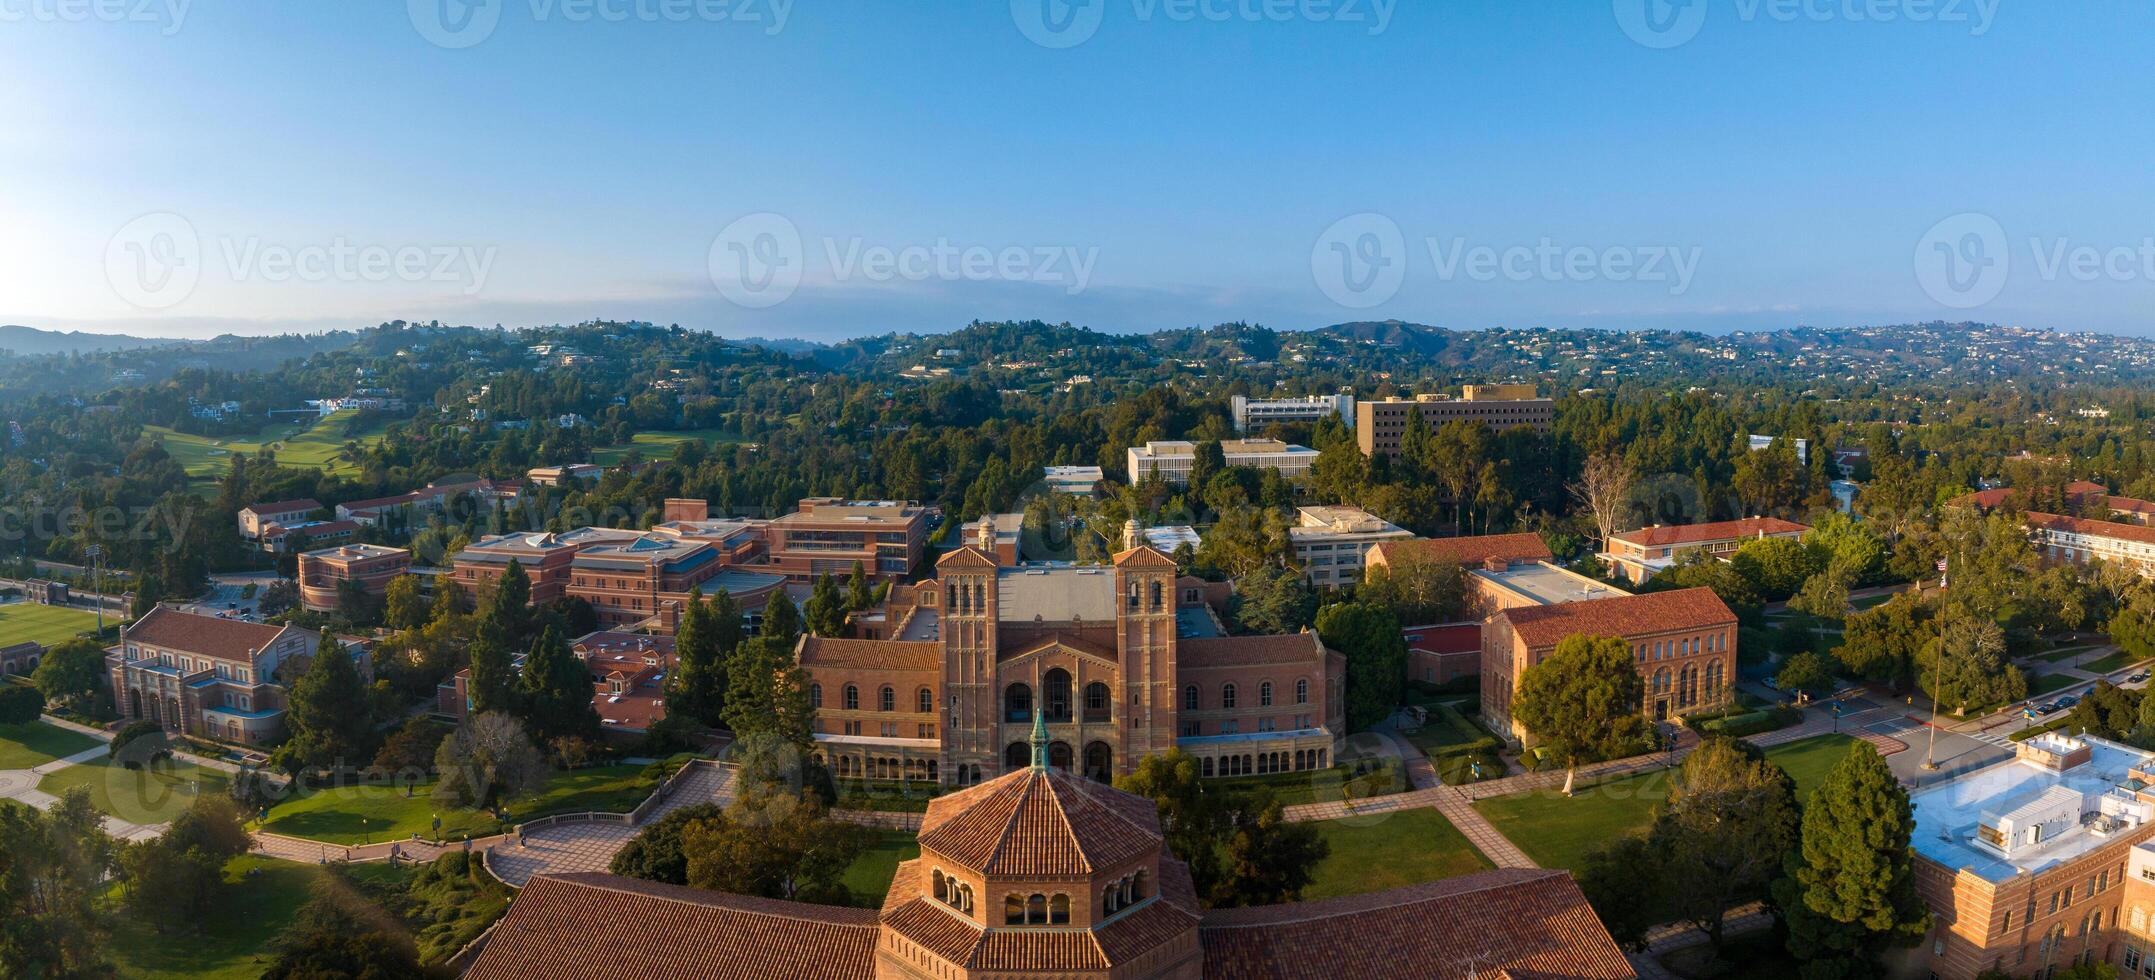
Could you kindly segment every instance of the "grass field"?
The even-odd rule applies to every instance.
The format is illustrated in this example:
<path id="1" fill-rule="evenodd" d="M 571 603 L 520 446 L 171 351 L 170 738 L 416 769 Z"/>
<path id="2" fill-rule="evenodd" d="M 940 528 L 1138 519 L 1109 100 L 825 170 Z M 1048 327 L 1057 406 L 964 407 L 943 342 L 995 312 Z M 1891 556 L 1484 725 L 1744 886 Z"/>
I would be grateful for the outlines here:
<path id="1" fill-rule="evenodd" d="M 0 646 L 26 641 L 34 641 L 49 647 L 73 638 L 77 635 L 96 630 L 97 618 L 94 613 L 70 608 L 18 601 L 0 605 Z M 108 625 L 116 621 L 113 617 L 107 616 Z"/>
<path id="2" fill-rule="evenodd" d="M 112 764 L 108 756 L 86 763 L 62 768 L 44 777 L 37 789 L 57 797 L 72 788 L 85 787 L 90 791 L 93 805 L 102 812 L 136 824 L 156 824 L 170 821 L 189 808 L 196 793 L 225 794 L 229 782 L 225 774 L 180 760 L 158 761 L 151 770 L 131 770 Z"/>
<path id="3" fill-rule="evenodd" d="M 2042 696 L 2080 682 L 2080 678 L 2062 672 L 2028 677 L 2027 694 L 2030 698 Z"/>
<path id="4" fill-rule="evenodd" d="M 2035 655 L 2035 659 L 2050 663 L 2058 663 L 2086 653 L 2096 648 L 2090 645 L 2079 645 L 2077 646 L 2070 646 Z"/>
<path id="5" fill-rule="evenodd" d="M 873 831 L 870 844 L 846 871 L 842 880 L 852 894 L 856 904 L 866 907 L 879 907 L 890 886 L 898 864 L 916 857 L 921 852 L 914 833 L 903 831 Z"/>
<path id="6" fill-rule="evenodd" d="M 2080 665 L 2080 669 L 2099 674 L 2107 673 L 2127 667 L 2135 662 L 2134 657 L 2122 651 L 2117 651 L 2098 659 Z"/>
<path id="7" fill-rule="evenodd" d="M 1641 832 L 1650 826 L 1656 812 L 1667 798 L 1669 771 L 1657 770 L 1584 788 L 1567 800 L 1557 788 L 1477 801 L 1474 805 L 1488 821 L 1541 866 L 1577 871 L 1588 853 L 1616 836 Z M 1819 736 L 1767 749 L 1767 758 L 1783 767 L 1797 783 L 1799 799 L 1806 798 L 1855 739 L 1838 734 Z"/>
<path id="8" fill-rule="evenodd" d="M 315 866 L 248 855 L 236 859 L 225 867 L 228 885 L 215 914 L 203 917 L 201 932 L 164 934 L 138 918 L 123 915 L 115 917 L 115 932 L 107 947 L 121 976 L 149 980 L 245 980 L 261 976 L 274 957 L 267 948 L 290 924 L 311 895 L 313 884 L 327 873 Z"/>
<path id="9" fill-rule="evenodd" d="M 27 769 L 98 746 L 101 742 L 86 735 L 40 722 L 32 722 L 20 725 L 0 725 L 0 770 Z"/>
<path id="10" fill-rule="evenodd" d="M 671 459 L 679 444 L 690 441 L 701 441 L 713 443 L 729 443 L 741 441 L 737 435 L 714 429 L 644 432 L 636 433 L 629 444 L 597 448 L 593 450 L 593 462 L 602 465 L 615 465 L 632 449 L 640 453 L 644 460 Z"/>
<path id="11" fill-rule="evenodd" d="M 441 814 L 443 837 L 453 839 L 468 833 L 477 838 L 507 830 L 485 811 L 443 808 L 432 802 L 429 784 L 418 784 L 407 798 L 402 786 L 366 785 L 317 790 L 274 807 L 262 829 L 269 832 L 340 844 L 356 845 L 418 835 L 432 837 L 434 815 Z M 552 773 L 541 792 L 506 802 L 511 821 L 522 822 L 553 814 L 590 811 L 627 813 L 648 797 L 658 782 L 640 765 L 615 765 Z"/>
<path id="12" fill-rule="evenodd" d="M 1315 823 L 1332 851 L 1316 868 L 1312 884 L 1303 893 L 1304 900 L 1359 894 L 1467 874 L 1491 868 L 1493 864 L 1435 809 L 1419 808 L 1392 812 L 1376 819 L 1353 818 Z"/>
<path id="13" fill-rule="evenodd" d="M 273 423 L 252 437 L 213 437 L 180 433 L 166 427 L 144 426 L 144 433 L 160 440 L 164 448 L 193 478 L 222 478 L 229 469 L 229 457 L 235 453 L 253 455 L 265 448 L 273 448 L 279 465 L 323 469 L 331 473 L 355 473 L 357 468 L 340 457 L 347 439 L 367 446 L 380 441 L 386 423 L 376 424 L 347 437 L 343 428 L 358 412 L 346 411 L 317 419 Z"/>

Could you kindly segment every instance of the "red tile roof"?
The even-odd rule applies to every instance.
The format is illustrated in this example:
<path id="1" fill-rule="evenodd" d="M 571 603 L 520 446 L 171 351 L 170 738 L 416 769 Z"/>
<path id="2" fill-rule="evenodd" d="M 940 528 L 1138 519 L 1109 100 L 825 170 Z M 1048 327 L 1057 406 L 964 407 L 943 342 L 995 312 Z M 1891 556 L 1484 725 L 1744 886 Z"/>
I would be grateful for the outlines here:
<path id="1" fill-rule="evenodd" d="M 2032 529 L 2110 538 L 2141 543 L 2155 544 L 2155 527 L 2030 511 L 2025 516 L 2026 525 Z"/>
<path id="2" fill-rule="evenodd" d="M 1706 588 L 1692 588 L 1540 606 L 1518 607 L 1499 612 L 1529 649 L 1555 645 L 1566 637 L 1579 633 L 1628 637 L 1733 625 L 1737 618 L 1714 592 Z"/>
<path id="3" fill-rule="evenodd" d="M 1319 980 L 1399 976 L 1406 970 L 1427 977 L 1631 978 L 1636 975 L 1567 873 L 1560 870 L 1503 869 L 1364 895 L 1280 905 L 1214 910 L 1205 915 L 1202 931 L 1206 977 L 1254 977 Z"/>
<path id="4" fill-rule="evenodd" d="M 804 667 L 843 667 L 877 669 L 937 670 L 941 666 L 942 646 L 937 641 L 874 640 L 804 636 L 799 654 L 799 662 Z"/>
<path id="5" fill-rule="evenodd" d="M 123 639 L 173 650 L 239 662 L 249 661 L 248 651 L 259 651 L 269 646 L 289 627 L 276 626 L 183 612 L 172 607 L 159 605 L 123 631 Z M 317 638 L 305 644 L 305 652 L 312 654 Z"/>
<path id="6" fill-rule="evenodd" d="M 1636 530 L 1613 535 L 1613 539 L 1644 547 L 1696 544 L 1713 541 L 1753 538 L 1764 536 L 1800 534 L 1809 530 L 1809 526 L 1773 517 L 1752 517 L 1738 520 L 1697 524 L 1661 526 Z"/>
<path id="7" fill-rule="evenodd" d="M 616 980 L 759 980 L 778 976 L 803 980 L 854 980 L 873 976 L 878 927 L 875 911 L 762 899 L 593 873 L 536 876 L 521 890 L 465 976 L 468 980 L 538 980 L 598 976 Z"/>
<path id="8" fill-rule="evenodd" d="M 320 509 L 321 505 L 312 498 L 300 498 L 292 500 L 252 504 L 242 509 L 260 515 L 292 512 L 301 510 L 310 511 Z"/>
<path id="9" fill-rule="evenodd" d="M 2155 502 L 2134 498 L 2111 495 L 2106 495 L 2105 499 L 2108 507 L 2115 512 L 2133 513 L 2142 515 L 2155 514 Z"/>
<path id="10" fill-rule="evenodd" d="M 1504 534 L 1425 539 L 1380 541 L 1374 546 L 1386 563 L 1421 558 L 1433 561 L 1449 561 L 1465 566 L 1480 566 L 1493 559 L 1516 563 L 1553 561 L 1553 555 L 1539 535 L 1531 533 Z"/>
<path id="11" fill-rule="evenodd" d="M 1971 506 L 1986 510 L 1997 508 L 2016 498 L 2019 493 L 2017 488 L 2007 487 L 1976 491 L 1952 499 L 1949 503 L 1961 506 Z M 2085 480 L 2071 482 L 2063 489 L 2067 497 L 2076 501 L 2089 496 L 2108 495 L 2108 489 L 2100 484 Z M 2115 498 L 2126 501 L 2132 498 Z"/>
<path id="12" fill-rule="evenodd" d="M 1189 638 L 1179 640 L 1177 646 L 1178 667 L 1182 669 L 1222 668 L 1272 664 L 1306 664 L 1316 668 L 1320 663 L 1325 649 L 1314 631 L 1295 634 Z"/>
<path id="13" fill-rule="evenodd" d="M 1163 846 L 1156 807 L 1150 800 L 1050 768 L 1019 770 L 961 792 L 931 800 L 918 837 L 921 847 L 974 872 L 990 875 L 1037 876 L 1084 875 L 1111 868 Z"/>
<path id="14" fill-rule="evenodd" d="M 1186 865 L 1169 857 L 1161 858 L 1159 901 L 1149 902 L 1092 929 L 987 929 L 978 921 L 953 914 L 930 895 L 923 884 L 929 860 L 916 858 L 900 865 L 881 913 L 884 926 L 941 958 L 971 970 L 1026 973 L 1045 971 L 1107 971 L 1188 937 L 1201 922 L 1201 912 Z M 988 916 L 999 915 L 999 909 L 990 908 Z"/>

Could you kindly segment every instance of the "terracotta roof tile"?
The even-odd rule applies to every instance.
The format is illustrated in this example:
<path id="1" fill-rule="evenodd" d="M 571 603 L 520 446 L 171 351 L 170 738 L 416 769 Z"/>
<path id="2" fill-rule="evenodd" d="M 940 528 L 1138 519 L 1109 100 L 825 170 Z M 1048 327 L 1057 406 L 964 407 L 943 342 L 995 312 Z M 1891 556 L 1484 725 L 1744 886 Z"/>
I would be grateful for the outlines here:
<path id="1" fill-rule="evenodd" d="M 123 638 L 164 648 L 233 661 L 247 661 L 249 650 L 259 651 L 268 647 L 288 628 L 219 617 L 187 613 L 161 604 L 123 631 Z M 306 654 L 312 652 L 319 639 L 314 637 L 304 644 Z"/>
<path id="2" fill-rule="evenodd" d="M 1809 530 L 1809 526 L 1773 517 L 1752 517 L 1738 520 L 1684 525 L 1672 525 L 1640 529 L 1614 535 L 1613 539 L 1644 547 L 1655 547 L 1701 543 L 1711 541 L 1751 538 L 1767 535 L 1801 534 Z"/>
<path id="3" fill-rule="evenodd" d="M 1374 545 L 1387 563 L 1418 558 L 1434 561 L 1449 561 L 1466 566 L 1480 566 L 1492 558 L 1511 562 L 1547 562 L 1553 560 L 1553 554 L 1537 533 L 1510 533 L 1506 534 L 1383 541 Z"/>
<path id="4" fill-rule="evenodd" d="M 322 504 L 312 498 L 300 498 L 292 500 L 254 504 L 242 509 L 256 514 L 285 513 L 303 510 L 310 511 L 320 509 Z"/>
<path id="5" fill-rule="evenodd" d="M 1502 869 L 1415 886 L 1344 898 L 1248 908 L 1216 910 L 1205 915 L 1202 930 L 1205 977 L 1334 980 L 1343 977 L 1395 977 L 1410 963 L 1418 976 L 1492 976 L 1630 979 L 1636 975 L 1565 871 Z"/>
<path id="6" fill-rule="evenodd" d="M 2031 528 L 2143 543 L 2155 544 L 2155 527 L 2036 512 L 2030 512 L 2025 515 L 2026 525 Z"/>
<path id="7" fill-rule="evenodd" d="M 872 977 L 878 932 L 876 912 L 738 896 L 594 873 L 535 876 L 518 895 L 465 976 L 471 980 L 545 980 L 602 975 L 613 980 L 747 980 L 771 977 L 839 980 Z"/>
<path id="8" fill-rule="evenodd" d="M 940 643 L 931 641 L 874 640 L 804 636 L 798 660 L 803 667 L 846 667 L 878 669 L 939 670 L 942 651 Z"/>
<path id="9" fill-rule="evenodd" d="M 976 872 L 992 875 L 1037 876 L 1083 875 L 1120 864 L 1162 845 L 1155 805 L 1148 800 L 1050 768 L 1043 771 L 1023 770 L 1005 775 L 967 791 L 932 800 L 919 836 L 920 846 Z"/>
<path id="10" fill-rule="evenodd" d="M 1717 595 L 1707 588 L 1693 588 L 1540 606 L 1519 607 L 1497 613 L 1508 621 L 1516 634 L 1530 649 L 1553 645 L 1575 633 L 1628 637 L 1735 624 L 1737 618 Z"/>
<path id="11" fill-rule="evenodd" d="M 1314 631 L 1294 634 L 1230 636 L 1180 639 L 1177 644 L 1178 667 L 1183 669 L 1225 668 L 1270 664 L 1314 664 L 1325 650 Z"/>

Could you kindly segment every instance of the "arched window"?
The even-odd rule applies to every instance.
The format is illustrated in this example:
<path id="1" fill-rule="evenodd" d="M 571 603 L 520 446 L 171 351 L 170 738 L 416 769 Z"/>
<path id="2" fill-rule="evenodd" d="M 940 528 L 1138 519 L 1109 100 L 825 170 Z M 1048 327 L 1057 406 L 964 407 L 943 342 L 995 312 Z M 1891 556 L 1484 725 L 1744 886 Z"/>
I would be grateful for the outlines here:
<path id="1" fill-rule="evenodd" d="M 880 711 L 887 712 L 895 711 L 895 691 L 891 686 L 885 685 L 879 691 L 879 697 L 878 706 Z"/>
<path id="2" fill-rule="evenodd" d="M 934 712 L 933 692 L 928 687 L 921 687 L 917 693 L 917 712 L 925 714 Z"/>
<path id="3" fill-rule="evenodd" d="M 1005 925 L 1020 925 L 1024 923 L 1025 911 L 1024 899 L 1013 893 L 1006 896 L 1005 905 Z"/>
<path id="4" fill-rule="evenodd" d="M 849 684 L 844 687 L 843 694 L 843 705 L 846 710 L 859 710 L 859 692 L 857 686 Z"/>
<path id="5" fill-rule="evenodd" d="M 1199 710 L 1200 696 L 1198 686 L 1190 685 L 1184 689 L 1184 710 Z"/>
<path id="6" fill-rule="evenodd" d="M 821 709 L 823 705 L 822 689 L 819 683 L 810 684 L 809 693 L 809 697 L 812 709 Z"/>
<path id="7" fill-rule="evenodd" d="M 1067 924 L 1070 920 L 1070 898 L 1064 894 L 1057 894 L 1052 897 L 1049 904 L 1048 924 L 1055 925 Z"/>
<path id="8" fill-rule="evenodd" d="M 1670 674 L 1666 667 L 1656 670 L 1653 681 L 1653 691 L 1657 694 L 1666 694 L 1670 688 Z"/>
<path id="9" fill-rule="evenodd" d="M 1043 689 L 1044 709 L 1047 720 L 1053 722 L 1069 721 L 1071 717 L 1071 676 L 1067 671 L 1058 668 L 1047 671 L 1043 678 Z"/>
<path id="10" fill-rule="evenodd" d="M 1308 703 L 1309 690 L 1309 683 L 1307 679 L 1298 679 L 1296 683 L 1295 692 L 1295 704 L 1304 704 Z"/>
<path id="11" fill-rule="evenodd" d="M 973 890 L 969 884 L 963 884 L 959 885 L 960 893 L 960 909 L 969 915 L 974 911 Z"/>
<path id="12" fill-rule="evenodd" d="M 1132 876 L 1132 894 L 1133 900 L 1140 900 L 1146 897 L 1147 893 L 1146 871 L 1141 869 Z"/>
<path id="13" fill-rule="evenodd" d="M 951 881 L 937 868 L 932 873 L 932 883 L 933 893 L 939 900 L 950 901 L 953 894 L 950 888 Z"/>
<path id="14" fill-rule="evenodd" d="M 1259 703 L 1261 707 L 1269 707 L 1273 705 L 1273 684 L 1269 681 L 1265 681 L 1260 684 L 1260 701 Z"/>
<path id="15" fill-rule="evenodd" d="M 1005 688 L 1005 713 L 1007 722 L 1023 722 L 1032 720 L 1033 702 L 1031 687 L 1022 683 L 1014 683 Z"/>
<path id="16" fill-rule="evenodd" d="M 1047 899 L 1045 895 L 1036 893 L 1027 898 L 1026 903 L 1025 921 L 1027 925 L 1046 924 L 1047 920 Z"/>
<path id="17" fill-rule="evenodd" d="M 1225 709 L 1231 709 L 1236 707 L 1236 686 L 1232 683 L 1223 684 L 1221 696 L 1221 707 Z"/>
<path id="18" fill-rule="evenodd" d="M 1150 591 L 1151 609 L 1157 611 L 1164 608 L 1164 584 L 1159 580 L 1155 579 L 1150 584 Z"/>

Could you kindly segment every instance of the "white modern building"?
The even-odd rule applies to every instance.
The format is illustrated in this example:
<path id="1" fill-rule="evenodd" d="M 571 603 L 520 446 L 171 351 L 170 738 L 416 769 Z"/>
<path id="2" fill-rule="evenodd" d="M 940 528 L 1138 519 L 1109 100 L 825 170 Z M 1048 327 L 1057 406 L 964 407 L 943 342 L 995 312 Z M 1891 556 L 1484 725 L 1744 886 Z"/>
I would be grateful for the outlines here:
<path id="1" fill-rule="evenodd" d="M 1412 538 L 1412 533 L 1358 508 L 1343 506 L 1311 506 L 1298 508 L 1299 524 L 1288 531 L 1292 549 L 1309 582 L 1315 586 L 1338 587 L 1359 583 L 1364 566 L 1364 555 L 1377 541 Z"/>
<path id="2" fill-rule="evenodd" d="M 1355 424 L 1355 397 L 1349 393 L 1278 399 L 1253 399 L 1240 395 L 1231 396 L 1231 409 L 1236 430 L 1247 432 L 1277 422 L 1314 422 L 1328 415 L 1336 415 L 1351 429 Z"/>
<path id="3" fill-rule="evenodd" d="M 1092 496 L 1105 477 L 1103 468 L 1096 466 L 1045 466 L 1044 471 L 1044 483 L 1051 492 L 1080 496 Z"/>
<path id="4" fill-rule="evenodd" d="M 1284 477 L 1292 478 L 1306 474 L 1320 454 L 1316 450 L 1275 440 L 1258 439 L 1254 440 L 1224 440 L 1220 444 L 1227 465 L 1275 469 Z M 1128 471 L 1133 484 L 1155 474 L 1168 483 L 1187 487 L 1198 444 L 1188 441 L 1153 441 L 1128 450 Z"/>

